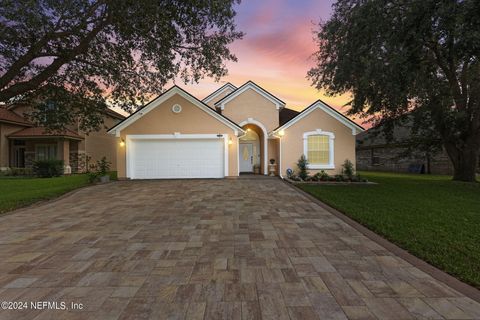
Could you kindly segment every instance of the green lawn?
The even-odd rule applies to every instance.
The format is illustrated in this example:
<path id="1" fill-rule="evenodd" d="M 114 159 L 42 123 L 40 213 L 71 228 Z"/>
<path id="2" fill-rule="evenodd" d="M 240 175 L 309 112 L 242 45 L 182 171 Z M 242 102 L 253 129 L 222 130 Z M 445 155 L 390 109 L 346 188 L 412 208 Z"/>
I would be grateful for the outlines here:
<path id="1" fill-rule="evenodd" d="M 31 204 L 40 200 L 51 199 L 67 192 L 86 185 L 88 184 L 88 176 L 84 174 L 85 175 L 76 175 L 51 178 L 31 178 L 9 177 L 0 177 L 0 213 Z"/>
<path id="2" fill-rule="evenodd" d="M 379 185 L 361 185 L 327 186 L 299 185 L 301 188 L 372 230 L 426 261 L 468 283 L 480 288 L 480 184 L 471 184 L 451 181 L 451 177 L 441 176 L 362 172 L 361 175 Z"/>

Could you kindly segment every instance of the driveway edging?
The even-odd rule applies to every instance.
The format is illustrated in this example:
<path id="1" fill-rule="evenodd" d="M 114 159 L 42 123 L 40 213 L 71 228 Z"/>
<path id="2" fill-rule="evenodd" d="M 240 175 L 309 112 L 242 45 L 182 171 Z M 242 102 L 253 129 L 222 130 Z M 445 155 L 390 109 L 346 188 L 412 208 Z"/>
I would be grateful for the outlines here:
<path id="1" fill-rule="evenodd" d="M 288 182 L 282 179 L 284 183 L 290 187 L 293 190 L 303 195 L 320 206 L 324 209 L 350 226 L 368 238 L 396 255 L 437 280 L 468 297 L 480 303 L 480 290 L 460 280 L 415 256 L 386 239 L 349 217 L 345 214 L 323 202 L 307 192 Z"/>

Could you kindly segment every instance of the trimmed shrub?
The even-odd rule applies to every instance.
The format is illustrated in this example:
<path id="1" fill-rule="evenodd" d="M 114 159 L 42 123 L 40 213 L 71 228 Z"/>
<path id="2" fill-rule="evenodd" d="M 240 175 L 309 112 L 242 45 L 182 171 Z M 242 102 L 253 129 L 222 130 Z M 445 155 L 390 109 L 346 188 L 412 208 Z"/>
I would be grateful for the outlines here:
<path id="1" fill-rule="evenodd" d="M 330 176 L 323 170 L 322 170 L 318 173 L 319 177 L 319 180 L 322 181 L 328 181 Z"/>
<path id="2" fill-rule="evenodd" d="M 0 176 L 33 176 L 33 169 L 31 168 L 22 168 L 12 167 L 0 172 Z"/>
<path id="3" fill-rule="evenodd" d="M 110 175 L 110 180 L 118 180 L 118 176 L 117 171 L 111 171 L 107 173 Z"/>
<path id="4" fill-rule="evenodd" d="M 302 179 L 302 180 L 306 180 L 306 179 L 308 176 L 307 165 L 308 167 L 308 162 L 305 156 L 306 155 L 301 155 L 297 163 L 298 173 L 298 177 Z"/>
<path id="5" fill-rule="evenodd" d="M 33 163 L 33 171 L 36 176 L 46 178 L 53 177 L 57 177 L 63 175 L 64 171 L 64 164 L 62 160 L 40 160 Z"/>
<path id="6" fill-rule="evenodd" d="M 99 176 L 97 172 L 94 171 L 90 171 L 87 173 L 88 177 L 89 183 L 94 183 L 98 180 Z"/>
<path id="7" fill-rule="evenodd" d="M 347 178 L 351 180 L 354 175 L 354 166 L 352 162 L 350 160 L 346 159 L 342 165 L 342 172 Z"/>

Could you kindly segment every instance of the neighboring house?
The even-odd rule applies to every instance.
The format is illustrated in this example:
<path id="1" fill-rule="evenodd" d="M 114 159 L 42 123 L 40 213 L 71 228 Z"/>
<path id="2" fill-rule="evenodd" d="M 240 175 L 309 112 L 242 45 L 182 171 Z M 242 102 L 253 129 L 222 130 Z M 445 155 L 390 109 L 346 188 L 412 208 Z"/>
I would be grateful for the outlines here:
<path id="1" fill-rule="evenodd" d="M 283 176 L 288 168 L 295 169 L 297 161 L 302 154 L 306 155 L 310 164 L 309 168 L 312 173 L 323 170 L 332 174 L 340 172 L 342 163 L 347 159 L 355 163 L 355 135 L 364 129 L 318 99 L 300 113 L 286 108 L 284 102 L 251 81 L 237 88 L 229 82 L 201 101 L 177 86 L 171 88 L 108 131 L 117 138 L 117 171 L 120 178 L 142 179 L 157 178 L 219 178 L 227 176 L 236 176 L 244 172 L 253 172 L 256 165 L 262 174 L 267 174 L 270 159 L 275 159 L 277 175 Z"/>
<path id="2" fill-rule="evenodd" d="M 453 166 L 448 156 L 444 150 L 431 154 L 414 145 L 411 141 L 411 127 L 408 125 L 396 125 L 392 132 L 392 139 L 388 140 L 383 132 L 383 128 L 379 126 L 370 129 L 362 133 L 357 136 L 356 154 L 357 170 L 377 171 L 423 173 L 442 174 L 453 174 Z"/>
<path id="3" fill-rule="evenodd" d="M 48 132 L 43 128 L 35 126 L 27 120 L 30 108 L 24 105 L 12 105 L 10 106 L 0 106 L 0 169 L 4 170 L 10 167 L 32 167 L 34 161 L 38 160 L 55 159 L 63 160 L 66 167 L 70 165 L 72 173 L 85 172 L 88 164 L 95 163 L 104 156 L 112 163 L 112 168 L 116 168 L 116 139 L 106 133 L 106 129 L 122 121 L 125 117 L 109 109 L 105 112 L 104 123 L 101 129 L 87 134 L 76 128 L 71 127 L 62 131 Z"/>

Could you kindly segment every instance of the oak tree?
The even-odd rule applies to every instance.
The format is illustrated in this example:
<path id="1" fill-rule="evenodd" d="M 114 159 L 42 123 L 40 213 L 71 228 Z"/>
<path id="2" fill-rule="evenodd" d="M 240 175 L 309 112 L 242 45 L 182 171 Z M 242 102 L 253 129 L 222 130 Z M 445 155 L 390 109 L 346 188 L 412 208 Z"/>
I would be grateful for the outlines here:
<path id="1" fill-rule="evenodd" d="M 227 46 L 243 36 L 234 23 L 235 6 L 240 0 L 1 0 L 0 5 L 0 103 L 22 102 L 32 105 L 34 121 L 53 129 L 58 129 L 78 121 L 83 129 L 88 130 L 98 127 L 101 122 L 101 113 L 108 105 L 130 111 L 160 92 L 168 82 L 179 78 L 185 82 L 195 82 L 205 76 L 218 79 L 227 73 L 225 62 L 237 60 Z"/>
<path id="2" fill-rule="evenodd" d="M 453 164 L 455 180 L 474 181 L 480 149 L 480 0 L 449 0 L 445 1 L 427 0 L 339 0 L 334 4 L 332 17 L 322 24 L 315 34 L 319 49 L 315 55 L 316 66 L 309 71 L 308 76 L 317 88 L 325 88 L 329 94 L 352 92 L 352 97 L 350 113 L 363 116 L 380 118 L 381 123 L 392 122 L 415 110 L 415 129 L 419 132 L 434 132 L 433 138 L 441 142 Z"/>

